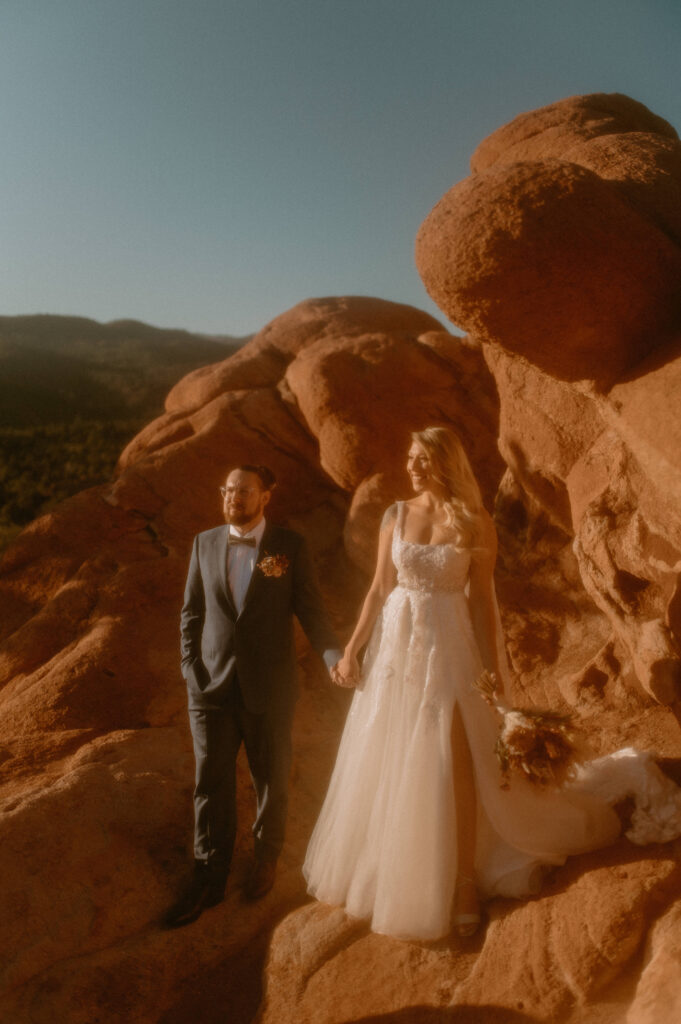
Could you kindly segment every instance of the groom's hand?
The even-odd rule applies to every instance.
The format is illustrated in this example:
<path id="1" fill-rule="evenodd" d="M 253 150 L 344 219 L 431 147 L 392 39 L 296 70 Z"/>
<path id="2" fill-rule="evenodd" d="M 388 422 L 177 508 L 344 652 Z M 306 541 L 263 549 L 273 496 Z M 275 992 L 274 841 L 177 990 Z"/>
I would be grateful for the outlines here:
<path id="1" fill-rule="evenodd" d="M 346 687 L 351 685 L 348 681 L 344 679 L 340 672 L 337 664 L 330 669 L 330 674 L 332 682 L 336 685 L 342 687 Z"/>
<path id="2" fill-rule="evenodd" d="M 359 666 L 356 659 L 349 659 L 344 656 L 331 670 L 331 679 L 337 685 L 342 687 L 349 688 L 356 686 L 359 680 Z"/>

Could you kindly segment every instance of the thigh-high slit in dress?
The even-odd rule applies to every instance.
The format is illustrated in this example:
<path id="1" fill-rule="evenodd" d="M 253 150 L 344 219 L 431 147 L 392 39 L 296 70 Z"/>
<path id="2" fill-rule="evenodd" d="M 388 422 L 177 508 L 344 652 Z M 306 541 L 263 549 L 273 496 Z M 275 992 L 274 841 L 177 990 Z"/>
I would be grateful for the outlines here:
<path id="1" fill-rule="evenodd" d="M 303 870 L 311 894 L 323 902 L 344 906 L 350 916 L 369 920 L 374 931 L 402 938 L 429 940 L 448 934 L 457 869 L 456 809 L 452 776 L 452 717 L 455 703 L 459 708 L 471 754 L 477 802 L 475 873 L 481 896 L 525 896 L 537 891 L 545 866 L 563 863 L 567 856 L 607 845 L 620 835 L 621 824 L 611 805 L 627 794 L 637 799 L 630 838 L 640 842 L 664 841 L 681 834 L 681 791 L 659 771 L 652 757 L 628 748 L 582 766 L 571 784 L 545 790 L 517 777 L 503 790 L 495 750 L 499 721 L 472 684 L 484 669 L 471 622 L 466 591 L 471 554 L 450 543 L 420 545 L 403 539 L 404 504 L 398 503 L 391 551 L 398 577 L 377 621 L 364 658 L 361 688 L 357 688 L 349 711 L 328 791 L 308 848 Z"/>

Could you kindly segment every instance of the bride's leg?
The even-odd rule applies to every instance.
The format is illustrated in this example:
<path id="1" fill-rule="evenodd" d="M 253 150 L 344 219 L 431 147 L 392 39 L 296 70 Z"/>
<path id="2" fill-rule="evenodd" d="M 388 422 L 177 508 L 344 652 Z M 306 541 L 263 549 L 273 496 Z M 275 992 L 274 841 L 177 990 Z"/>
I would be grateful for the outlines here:
<path id="1" fill-rule="evenodd" d="M 471 754 L 459 706 L 455 704 L 453 711 L 451 733 L 453 780 L 456 814 L 457 879 L 454 910 L 454 924 L 461 935 L 470 935 L 475 931 L 479 920 L 479 904 L 475 876 L 476 818 L 477 809 L 475 786 Z"/>

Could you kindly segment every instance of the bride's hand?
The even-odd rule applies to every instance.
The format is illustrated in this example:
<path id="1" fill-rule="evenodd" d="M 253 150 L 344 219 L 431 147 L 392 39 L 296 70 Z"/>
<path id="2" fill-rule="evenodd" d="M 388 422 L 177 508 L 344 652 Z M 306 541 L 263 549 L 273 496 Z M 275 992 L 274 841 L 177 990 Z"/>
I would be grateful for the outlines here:
<path id="1" fill-rule="evenodd" d="M 490 706 L 494 706 L 499 695 L 499 681 L 496 673 L 485 668 L 480 674 L 474 684 L 476 688 Z"/>
<path id="2" fill-rule="evenodd" d="M 347 687 L 351 687 L 358 684 L 360 673 L 358 659 L 352 655 L 345 654 L 333 668 L 331 673 L 333 682 L 340 686 Z"/>

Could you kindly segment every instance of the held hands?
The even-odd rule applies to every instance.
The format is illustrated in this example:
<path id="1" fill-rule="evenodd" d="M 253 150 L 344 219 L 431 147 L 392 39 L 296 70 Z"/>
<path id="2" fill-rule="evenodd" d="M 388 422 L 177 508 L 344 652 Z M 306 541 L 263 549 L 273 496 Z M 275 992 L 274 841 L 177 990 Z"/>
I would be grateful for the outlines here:
<path id="1" fill-rule="evenodd" d="M 358 684 L 360 676 L 359 664 L 356 656 L 350 655 L 346 652 L 340 660 L 330 671 L 332 681 L 338 686 L 350 688 Z"/>

